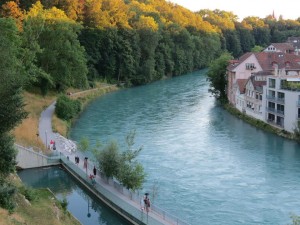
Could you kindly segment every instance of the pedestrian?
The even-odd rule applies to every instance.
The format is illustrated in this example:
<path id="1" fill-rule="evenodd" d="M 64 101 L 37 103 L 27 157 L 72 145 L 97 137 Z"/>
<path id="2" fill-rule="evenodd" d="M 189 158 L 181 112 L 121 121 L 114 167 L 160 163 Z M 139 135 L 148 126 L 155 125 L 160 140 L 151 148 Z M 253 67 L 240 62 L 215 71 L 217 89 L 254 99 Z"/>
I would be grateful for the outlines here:
<path id="1" fill-rule="evenodd" d="M 93 173 L 96 178 L 96 175 L 97 171 L 95 166 L 94 165 L 93 172 Z"/>
<path id="2" fill-rule="evenodd" d="M 148 213 L 150 210 L 150 200 L 151 199 L 147 198 L 146 209 Z"/>
<path id="3" fill-rule="evenodd" d="M 147 214 L 149 212 L 150 206 L 150 199 L 148 197 L 148 193 L 146 193 L 144 197 L 144 204 Z"/>
<path id="4" fill-rule="evenodd" d="M 84 160 L 83 168 L 87 169 L 88 165 L 88 157 L 85 157 Z"/>
<path id="5" fill-rule="evenodd" d="M 75 163 L 77 166 L 77 156 L 75 156 Z"/>

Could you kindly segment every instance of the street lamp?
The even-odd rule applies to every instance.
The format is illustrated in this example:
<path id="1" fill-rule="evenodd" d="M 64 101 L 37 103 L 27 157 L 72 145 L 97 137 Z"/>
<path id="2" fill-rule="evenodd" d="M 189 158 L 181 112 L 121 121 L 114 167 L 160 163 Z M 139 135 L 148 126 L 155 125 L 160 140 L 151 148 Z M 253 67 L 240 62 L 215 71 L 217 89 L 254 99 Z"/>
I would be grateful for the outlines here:
<path id="1" fill-rule="evenodd" d="M 45 131 L 46 143 L 46 148 L 48 149 L 47 134 L 47 130 Z"/>
<path id="2" fill-rule="evenodd" d="M 88 157 L 85 157 L 84 160 L 84 167 L 86 170 L 86 176 L 89 176 L 87 175 L 88 163 Z"/>
<path id="3" fill-rule="evenodd" d="M 91 217 L 91 214 L 89 210 L 91 207 L 89 204 L 89 197 L 88 199 L 88 212 L 87 216 L 88 218 Z"/>

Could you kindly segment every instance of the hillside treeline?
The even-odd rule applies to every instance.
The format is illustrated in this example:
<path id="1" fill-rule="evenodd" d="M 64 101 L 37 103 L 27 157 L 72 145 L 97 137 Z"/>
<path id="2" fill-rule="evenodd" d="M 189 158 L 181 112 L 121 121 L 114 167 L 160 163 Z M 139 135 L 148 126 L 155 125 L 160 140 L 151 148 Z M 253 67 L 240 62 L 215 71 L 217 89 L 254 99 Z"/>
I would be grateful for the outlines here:
<path id="1" fill-rule="evenodd" d="M 256 45 L 264 47 L 273 42 L 284 42 L 289 36 L 300 36 L 300 20 L 285 20 L 281 18 L 277 19 L 270 15 L 263 19 L 255 17 L 248 17 L 239 23 L 237 16 L 230 12 L 215 10 L 201 10 L 197 12 L 192 12 L 178 5 L 162 0 L 44 0 L 40 1 L 32 0 L 18 0 L 12 1 L 0 0 L 1 30 L 9 29 L 7 24 L 13 25 L 9 22 L 3 22 L 12 18 L 18 29 L 19 40 L 16 44 L 20 50 L 17 52 L 21 65 L 25 84 L 29 86 L 36 86 L 41 88 L 43 95 L 49 90 L 65 91 L 68 87 L 85 88 L 92 85 L 95 80 L 102 80 L 112 83 L 123 83 L 128 86 L 145 84 L 157 80 L 182 74 L 206 67 L 223 51 L 228 51 L 235 57 L 251 50 Z"/>

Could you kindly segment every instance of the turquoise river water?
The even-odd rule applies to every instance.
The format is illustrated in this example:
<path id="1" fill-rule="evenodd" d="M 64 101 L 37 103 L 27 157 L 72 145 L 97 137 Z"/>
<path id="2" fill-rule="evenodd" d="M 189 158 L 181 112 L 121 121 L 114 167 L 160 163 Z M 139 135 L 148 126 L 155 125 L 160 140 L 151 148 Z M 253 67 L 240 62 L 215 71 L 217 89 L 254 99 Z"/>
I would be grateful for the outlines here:
<path id="1" fill-rule="evenodd" d="M 143 86 L 123 90 L 108 94 L 97 99 L 90 104 L 73 127 L 71 131 L 71 139 L 78 141 L 83 137 L 88 137 L 93 146 L 98 139 L 105 143 L 114 139 L 123 147 L 126 134 L 132 130 L 136 130 L 136 147 L 143 145 L 143 149 L 138 158 L 143 165 L 147 174 L 147 179 L 143 190 L 152 193 L 153 187 L 158 187 L 158 194 L 153 203 L 170 213 L 194 225 L 214 225 L 221 224 L 236 225 L 243 224 L 252 225 L 256 224 L 263 225 L 283 225 L 291 222 L 290 215 L 295 214 L 300 215 L 300 146 L 296 143 L 262 131 L 247 124 L 223 110 L 208 93 L 208 83 L 206 79 L 205 70 L 158 82 Z"/>

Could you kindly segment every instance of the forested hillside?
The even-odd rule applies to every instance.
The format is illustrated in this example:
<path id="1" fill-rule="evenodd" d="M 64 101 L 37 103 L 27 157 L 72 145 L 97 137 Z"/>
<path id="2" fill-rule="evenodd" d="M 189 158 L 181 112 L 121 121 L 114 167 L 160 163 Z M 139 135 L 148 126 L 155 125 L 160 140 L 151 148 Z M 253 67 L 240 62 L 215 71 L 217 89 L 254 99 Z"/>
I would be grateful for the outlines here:
<path id="1" fill-rule="evenodd" d="M 175 4 L 162 0 L 44 0 L 40 1 L 32 0 L 18 0 L 12 1 L 0 0 L 1 7 L 0 14 L 3 18 L 14 17 L 22 41 L 21 45 L 24 70 L 28 85 L 39 86 L 45 95 L 50 88 L 61 92 L 69 87 L 86 88 L 88 84 L 92 85 L 94 80 L 99 79 L 114 83 L 124 83 L 129 86 L 144 84 L 167 77 L 175 76 L 205 67 L 223 51 L 227 50 L 235 57 L 250 50 L 256 45 L 265 46 L 273 42 L 283 42 L 290 36 L 300 36 L 300 21 L 277 19 L 270 15 L 263 19 L 252 17 L 245 18 L 242 22 L 237 22 L 237 16 L 232 13 L 218 10 L 201 10 L 195 13 Z"/>

